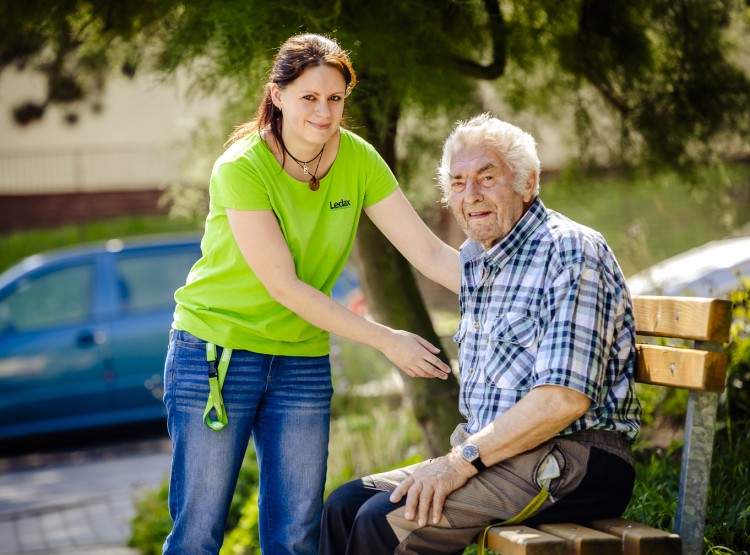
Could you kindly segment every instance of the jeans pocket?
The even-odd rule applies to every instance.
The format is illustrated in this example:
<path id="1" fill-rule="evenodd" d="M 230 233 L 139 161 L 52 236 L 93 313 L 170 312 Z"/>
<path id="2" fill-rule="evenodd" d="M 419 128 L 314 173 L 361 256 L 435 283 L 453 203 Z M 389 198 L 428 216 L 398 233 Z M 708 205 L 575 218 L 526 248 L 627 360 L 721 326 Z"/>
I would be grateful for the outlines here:
<path id="1" fill-rule="evenodd" d="M 166 400 L 172 402 L 174 410 L 186 410 L 190 412 L 202 411 L 205 407 L 209 395 L 208 366 L 206 359 L 206 342 L 182 330 L 175 330 L 167 366 L 165 370 L 165 383 L 168 383 Z"/>

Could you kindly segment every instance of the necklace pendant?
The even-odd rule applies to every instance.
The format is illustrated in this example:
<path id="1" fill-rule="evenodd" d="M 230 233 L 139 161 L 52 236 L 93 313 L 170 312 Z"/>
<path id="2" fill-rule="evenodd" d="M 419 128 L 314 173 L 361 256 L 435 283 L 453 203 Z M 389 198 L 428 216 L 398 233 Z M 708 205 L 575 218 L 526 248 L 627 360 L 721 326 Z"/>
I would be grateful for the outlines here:
<path id="1" fill-rule="evenodd" d="M 305 175 L 309 175 L 309 171 L 307 165 L 305 165 L 307 164 L 303 165 L 303 172 Z"/>
<path id="2" fill-rule="evenodd" d="M 309 186 L 310 190 L 314 191 L 318 190 L 320 186 L 320 182 L 317 178 L 313 176 L 310 180 L 309 182 Z"/>

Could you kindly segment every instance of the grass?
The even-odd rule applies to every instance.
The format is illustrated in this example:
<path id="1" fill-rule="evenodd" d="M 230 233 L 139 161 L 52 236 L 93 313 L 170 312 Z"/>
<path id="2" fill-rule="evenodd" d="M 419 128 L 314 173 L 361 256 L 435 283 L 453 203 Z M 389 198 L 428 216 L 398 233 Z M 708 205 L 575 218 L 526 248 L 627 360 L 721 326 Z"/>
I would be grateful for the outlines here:
<path id="1" fill-rule="evenodd" d="M 408 465 L 425 459 L 426 455 L 420 430 L 408 405 L 404 404 L 394 407 L 386 403 L 374 408 L 369 414 L 340 417 L 332 421 L 327 481 L 326 486 L 326 495 L 342 484 L 366 475 Z"/>
<path id="2" fill-rule="evenodd" d="M 704 554 L 723 554 L 748 555 L 750 544 L 750 436 L 750 428 L 745 424 L 731 438 L 725 429 L 717 431 L 714 447 L 704 539 Z M 624 516 L 664 530 L 673 530 L 679 488 L 681 444 L 673 443 L 667 450 L 653 452 L 645 457 L 643 452 L 637 453 L 636 471 L 637 475 L 633 496 Z"/>

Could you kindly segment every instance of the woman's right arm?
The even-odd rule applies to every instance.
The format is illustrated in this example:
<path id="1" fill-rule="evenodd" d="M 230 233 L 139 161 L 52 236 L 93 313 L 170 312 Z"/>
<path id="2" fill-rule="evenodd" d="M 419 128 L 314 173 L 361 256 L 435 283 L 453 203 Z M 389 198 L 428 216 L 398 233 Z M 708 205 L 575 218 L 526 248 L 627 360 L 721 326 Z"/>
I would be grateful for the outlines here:
<path id="1" fill-rule="evenodd" d="M 385 236 L 411 264 L 415 266 L 422 274 L 457 294 L 460 292 L 461 270 L 458 251 L 445 243 L 432 232 L 416 212 L 401 190 L 399 188 L 384 199 L 364 209 L 367 215 Z"/>
<path id="2" fill-rule="evenodd" d="M 272 298 L 310 323 L 329 332 L 373 347 L 381 351 L 397 366 L 408 375 L 415 377 L 436 377 L 445 379 L 450 370 L 436 355 L 440 350 L 422 338 L 406 331 L 395 330 L 357 315 L 297 277 L 293 258 L 274 214 L 271 210 L 247 211 L 227 209 L 227 216 L 235 239 L 247 263 L 270 294 Z"/>

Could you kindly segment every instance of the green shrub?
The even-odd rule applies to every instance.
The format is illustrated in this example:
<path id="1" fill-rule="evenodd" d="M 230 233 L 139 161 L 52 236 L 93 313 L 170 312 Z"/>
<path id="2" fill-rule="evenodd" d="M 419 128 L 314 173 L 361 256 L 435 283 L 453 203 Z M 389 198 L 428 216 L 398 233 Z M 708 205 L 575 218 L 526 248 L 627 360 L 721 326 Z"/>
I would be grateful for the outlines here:
<path id="1" fill-rule="evenodd" d="M 730 434 L 728 429 L 717 431 L 711 473 L 711 485 L 709 493 L 704 545 L 708 549 L 707 553 L 732 553 L 748 555 L 750 546 L 750 461 L 750 426 L 745 423 L 735 426 L 734 433 Z"/>
<path id="2" fill-rule="evenodd" d="M 166 479 L 157 489 L 148 489 L 136 503 L 135 515 L 131 522 L 131 535 L 128 545 L 138 550 L 141 555 L 160 555 L 162 551 L 162 546 L 172 527 L 172 522 L 168 509 L 168 492 L 169 484 Z"/>
<path id="3" fill-rule="evenodd" d="M 258 530 L 258 518 L 259 514 L 258 505 L 258 493 L 256 489 L 251 496 L 242 503 L 241 514 L 236 526 L 229 532 L 225 538 L 225 542 L 220 552 L 220 555 L 261 555 Z"/>
<path id="4" fill-rule="evenodd" d="M 734 318 L 732 329 L 733 340 L 728 350 L 729 359 L 725 408 L 726 417 L 731 431 L 731 427 L 740 423 L 748 423 L 750 419 L 750 278 L 744 280 L 745 285 L 743 289 L 732 294 Z"/>
<path id="5" fill-rule="evenodd" d="M 240 471 L 235 491 L 230 507 L 226 528 L 230 530 L 237 526 L 245 513 L 245 506 L 249 500 L 256 496 L 259 486 L 259 474 L 256 453 L 251 441 L 244 458 Z"/>

